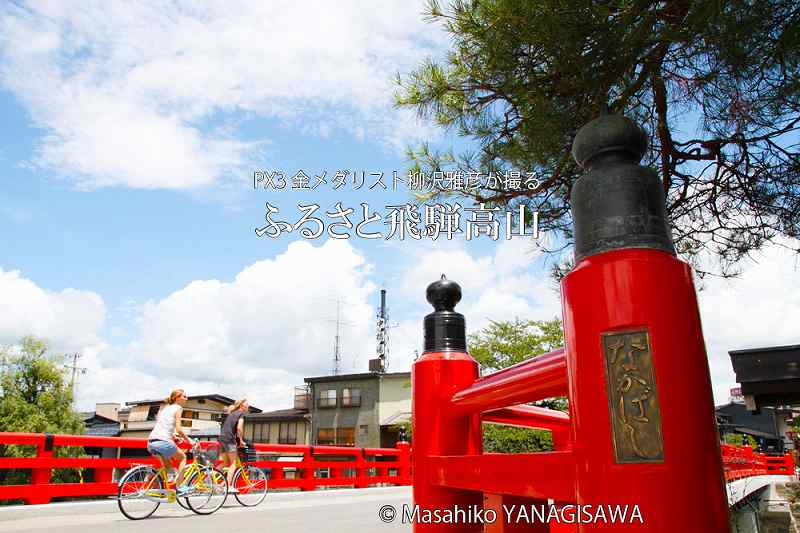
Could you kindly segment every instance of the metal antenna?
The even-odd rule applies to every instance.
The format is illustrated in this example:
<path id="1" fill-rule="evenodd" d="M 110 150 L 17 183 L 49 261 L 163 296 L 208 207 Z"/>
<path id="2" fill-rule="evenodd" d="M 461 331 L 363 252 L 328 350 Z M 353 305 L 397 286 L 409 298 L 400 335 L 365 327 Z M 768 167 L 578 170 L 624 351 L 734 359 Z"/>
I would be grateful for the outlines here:
<path id="1" fill-rule="evenodd" d="M 382 289 L 380 295 L 381 295 L 380 306 L 377 316 L 377 347 L 376 352 L 378 357 L 381 361 L 381 366 L 384 372 L 388 367 L 389 341 L 389 329 L 400 325 L 396 323 L 389 326 L 389 317 L 388 308 L 386 305 L 386 290 Z"/>

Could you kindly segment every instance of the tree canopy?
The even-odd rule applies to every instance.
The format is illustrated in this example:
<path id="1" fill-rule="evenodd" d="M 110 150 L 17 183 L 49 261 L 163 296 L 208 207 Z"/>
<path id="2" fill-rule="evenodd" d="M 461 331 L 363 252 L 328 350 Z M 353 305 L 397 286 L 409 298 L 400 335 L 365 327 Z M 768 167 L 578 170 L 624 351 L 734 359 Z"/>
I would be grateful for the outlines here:
<path id="1" fill-rule="evenodd" d="M 518 319 L 512 321 L 492 321 L 489 326 L 470 336 L 468 340 L 469 353 L 480 365 L 482 374 L 498 370 L 550 351 L 563 345 L 563 333 L 561 321 L 557 319 L 546 321 L 522 321 Z M 489 424 L 483 424 L 484 450 L 491 452 L 518 453 L 553 449 L 551 434 L 546 431 Z M 566 411 L 567 403 L 563 397 L 541 401 L 538 405 Z"/>
<path id="2" fill-rule="evenodd" d="M 486 174 L 513 171 L 532 174 L 524 183 L 483 181 L 479 187 L 454 193 L 491 206 L 524 204 L 539 215 L 539 228 L 556 236 L 548 251 L 558 251 L 571 244 L 570 188 L 582 172 L 570 155 L 571 142 L 580 127 L 606 109 L 634 118 L 649 135 L 651 148 L 645 162 L 659 171 L 667 201 L 667 211 L 678 252 L 691 261 L 706 253 L 718 258 L 714 272 L 725 275 L 736 274 L 736 262 L 768 242 L 791 243 L 780 236 L 800 237 L 800 159 L 798 155 L 798 129 L 800 125 L 800 4 L 792 0 L 672 1 L 455 0 L 445 6 L 431 0 L 425 14 L 432 22 L 443 24 L 453 46 L 443 61 L 427 60 L 412 72 L 398 76 L 397 106 L 409 108 L 472 141 L 476 147 L 463 153 L 435 152 L 426 145 L 408 148 L 415 170 Z"/>
<path id="3" fill-rule="evenodd" d="M 83 422 L 72 406 L 72 390 L 66 379 L 64 366 L 58 356 L 47 355 L 47 342 L 33 337 L 24 337 L 17 347 L 0 349 L 0 432 L 19 432 L 81 434 L 84 428 Z M 26 483 L 31 473 L 24 470 L 0 469 L 0 484 Z M 31 456 L 33 452 L 30 446 L 0 445 L 0 456 Z M 78 473 L 72 469 L 54 470 L 53 478 L 55 482 L 77 481 Z M 80 450 L 69 448 L 56 448 L 56 456 L 76 455 Z"/>

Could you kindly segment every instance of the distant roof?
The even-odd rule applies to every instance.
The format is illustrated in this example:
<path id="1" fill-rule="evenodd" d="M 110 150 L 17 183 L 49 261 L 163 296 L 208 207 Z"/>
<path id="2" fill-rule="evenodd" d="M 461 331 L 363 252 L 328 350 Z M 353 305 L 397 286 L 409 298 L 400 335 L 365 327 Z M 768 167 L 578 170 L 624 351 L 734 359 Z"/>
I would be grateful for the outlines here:
<path id="1" fill-rule="evenodd" d="M 410 378 L 411 373 L 409 372 L 383 373 L 371 372 L 366 373 L 344 374 L 313 377 L 308 377 L 304 378 L 305 383 L 325 382 L 346 381 L 359 380 L 376 379 L 380 377 L 406 377 Z"/>
<path id="2" fill-rule="evenodd" d="M 748 410 L 744 404 L 734 403 L 729 403 L 716 407 L 715 410 L 718 415 L 724 415 L 727 419 L 723 425 L 734 429 L 741 432 L 745 432 L 746 427 L 748 433 L 761 436 L 769 435 L 769 438 L 779 438 L 777 435 L 777 424 L 774 409 L 769 407 L 763 408 L 760 413 L 756 414 Z"/>
<path id="3" fill-rule="evenodd" d="M 79 415 L 84 422 L 92 421 L 96 424 L 108 423 L 109 424 L 117 424 L 118 426 L 118 421 L 109 418 L 104 416 L 100 415 L 93 411 L 89 412 L 80 412 Z"/>
<path id="4" fill-rule="evenodd" d="M 739 432 L 754 436 L 759 437 L 770 439 L 781 439 L 780 435 L 771 433 L 767 433 L 747 427 L 742 426 L 738 426 L 733 429 Z"/>
<path id="5" fill-rule="evenodd" d="M 734 350 L 729 352 L 733 369 L 736 375 L 736 381 L 741 384 L 741 392 L 750 409 L 757 410 L 764 406 L 800 405 L 800 345 L 780 346 Z"/>
<path id="6" fill-rule="evenodd" d="M 381 426 L 397 425 L 407 423 L 411 421 L 411 412 L 398 411 L 383 420 L 379 421 Z"/>
<path id="7" fill-rule="evenodd" d="M 102 424 L 98 424 L 86 427 L 84 434 L 90 436 L 118 436 L 120 432 L 120 427 L 118 423 L 111 424 L 109 423 L 104 423 Z"/>
<path id="8" fill-rule="evenodd" d="M 285 409 L 246 415 L 246 420 L 283 420 L 304 418 L 308 414 L 308 410 L 291 408 L 289 409 Z"/>
<path id="9" fill-rule="evenodd" d="M 732 355 L 749 354 L 756 353 L 780 352 L 785 351 L 800 350 L 800 344 L 796 345 L 791 345 L 771 347 L 755 348 L 736 350 L 727 352 Z"/>
<path id="10" fill-rule="evenodd" d="M 208 394 L 204 395 L 193 395 L 188 397 L 189 400 L 209 399 L 228 405 L 235 403 L 235 400 L 226 396 L 218 394 Z M 164 403 L 164 398 L 159 399 L 151 399 L 126 402 L 125 405 L 137 405 L 160 404 Z M 261 412 L 261 410 L 251 405 L 248 412 L 255 413 Z"/>

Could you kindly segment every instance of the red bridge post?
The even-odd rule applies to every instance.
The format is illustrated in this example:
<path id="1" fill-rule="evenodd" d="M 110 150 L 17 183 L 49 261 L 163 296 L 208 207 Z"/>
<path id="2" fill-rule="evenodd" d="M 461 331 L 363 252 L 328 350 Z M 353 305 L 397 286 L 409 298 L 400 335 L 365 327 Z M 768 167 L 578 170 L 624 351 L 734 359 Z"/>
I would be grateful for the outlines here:
<path id="1" fill-rule="evenodd" d="M 624 525 L 625 531 L 702 533 L 729 531 L 728 511 L 709 371 L 691 269 L 687 264 L 677 259 L 666 217 L 662 182 L 653 170 L 637 165 L 647 148 L 647 137 L 633 122 L 621 116 L 605 115 L 584 126 L 577 134 L 572 150 L 577 162 L 588 171 L 573 186 L 571 198 L 575 230 L 575 267 L 562 282 L 562 299 L 571 404 L 572 439 L 579 504 L 638 504 L 644 523 Z M 607 531 L 622 527 L 618 524 L 581 524 L 579 531 Z"/>
<path id="2" fill-rule="evenodd" d="M 412 377 L 413 449 L 412 459 L 414 483 L 413 500 L 420 513 L 455 510 L 482 509 L 482 495 L 477 492 L 434 485 L 431 481 L 433 474 L 427 457 L 447 455 L 475 455 L 483 452 L 480 414 L 455 414 L 448 408 L 453 394 L 473 384 L 478 376 L 478 363 L 466 352 L 465 321 L 463 315 L 454 311 L 454 306 L 461 298 L 461 290 L 457 283 L 445 279 L 443 275 L 441 280 L 431 284 L 427 289 L 426 297 L 436 310 L 424 318 L 425 337 L 424 353 L 413 365 Z M 482 530 L 479 525 L 462 522 L 445 526 L 415 520 L 414 533 L 441 531 L 456 532 L 472 532 Z"/>
<path id="3" fill-rule="evenodd" d="M 53 457 L 53 435 L 45 434 L 41 440 L 36 444 L 36 455 L 37 459 L 45 459 Z M 46 485 L 51 482 L 52 468 L 49 464 L 47 467 L 31 468 L 31 485 Z M 25 504 L 46 504 L 50 502 L 51 498 L 51 492 L 44 487 L 40 487 L 33 496 L 25 498 Z"/>

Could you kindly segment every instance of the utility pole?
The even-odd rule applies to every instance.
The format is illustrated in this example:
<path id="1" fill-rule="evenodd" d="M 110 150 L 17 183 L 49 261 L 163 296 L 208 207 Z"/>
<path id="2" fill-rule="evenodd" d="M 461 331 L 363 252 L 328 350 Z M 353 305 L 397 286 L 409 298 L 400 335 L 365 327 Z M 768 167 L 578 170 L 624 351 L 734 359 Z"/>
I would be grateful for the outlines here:
<path id="1" fill-rule="evenodd" d="M 67 356 L 72 358 L 72 365 L 64 365 L 67 369 L 71 370 L 71 376 L 70 387 L 72 391 L 72 399 L 74 404 L 76 398 L 76 379 L 78 374 L 84 375 L 88 370 L 84 367 L 78 367 L 78 361 L 82 356 L 82 354 L 75 352 L 71 356 Z"/>
<path id="2" fill-rule="evenodd" d="M 339 375 L 340 369 L 341 358 L 340 347 L 340 331 L 341 327 L 340 310 L 340 301 L 338 298 L 336 301 L 337 310 L 336 308 L 336 330 L 334 346 L 333 369 L 333 375 Z"/>

